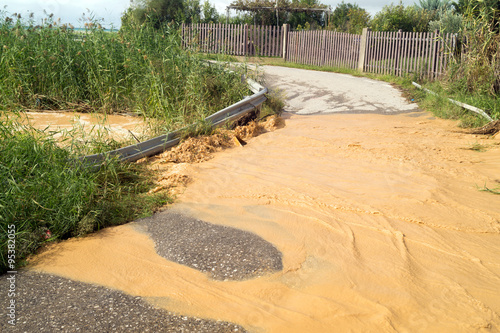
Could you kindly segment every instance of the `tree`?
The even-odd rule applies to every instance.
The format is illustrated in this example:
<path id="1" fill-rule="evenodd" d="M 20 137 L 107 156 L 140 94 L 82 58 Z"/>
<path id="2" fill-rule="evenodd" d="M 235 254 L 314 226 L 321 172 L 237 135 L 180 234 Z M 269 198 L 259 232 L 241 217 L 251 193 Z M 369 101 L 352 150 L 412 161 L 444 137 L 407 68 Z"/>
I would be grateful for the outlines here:
<path id="1" fill-rule="evenodd" d="M 325 21 L 324 12 L 318 11 L 311 11 L 309 12 L 305 11 L 297 12 L 291 11 L 283 14 L 283 22 L 289 24 L 293 28 L 300 26 L 305 28 L 307 23 L 308 29 L 316 29 L 325 25 Z M 292 0 L 290 5 L 290 9 L 297 8 L 322 8 L 326 5 L 321 4 L 318 0 Z"/>
<path id="2" fill-rule="evenodd" d="M 202 22 L 205 23 L 215 23 L 219 21 L 219 14 L 215 8 L 216 7 L 212 6 L 208 0 L 205 0 L 205 1 L 202 6 Z"/>
<path id="3" fill-rule="evenodd" d="M 328 11 L 329 7 L 321 3 L 317 0 L 235 0 L 230 4 L 230 8 L 247 12 L 252 12 L 253 20 L 254 24 L 272 25 L 288 23 L 293 27 L 307 23 L 313 28 L 320 26 L 324 26 L 325 22 L 325 17 L 324 12 Z"/>
<path id="4" fill-rule="evenodd" d="M 448 10 L 440 16 L 439 20 L 431 21 L 429 24 L 429 32 L 434 32 L 432 31 L 438 30 L 442 33 L 458 33 L 461 31 L 463 24 L 463 16 L 459 14 L 455 13 L 451 10 Z"/>
<path id="5" fill-rule="evenodd" d="M 199 23 L 201 20 L 201 11 L 200 0 L 184 0 L 184 9 L 180 18 L 182 22 L 187 23 Z"/>
<path id="6" fill-rule="evenodd" d="M 181 21 L 183 17 L 185 8 L 183 0 L 136 0 L 132 2 L 130 9 L 129 7 L 122 17 L 122 25 L 137 24 L 141 24 L 145 22 L 151 22 L 155 27 L 159 27 L 163 22 Z"/>
<path id="7" fill-rule="evenodd" d="M 328 26 L 329 29 L 334 29 L 338 31 L 351 33 L 356 34 L 360 34 L 363 28 L 368 26 L 370 20 L 370 16 L 366 10 L 361 8 L 356 4 L 347 3 L 347 4 L 342 1 L 335 9 L 330 18 Z"/>
<path id="8" fill-rule="evenodd" d="M 431 32 L 437 30 L 443 33 L 457 33 L 461 30 L 462 26 L 463 19 L 461 14 L 456 13 L 453 4 L 448 0 L 419 0 L 419 8 L 434 12 L 436 16 L 435 20 L 429 22 L 429 27 L 428 31 Z"/>
<path id="9" fill-rule="evenodd" d="M 452 3 L 452 5 L 455 9 L 457 13 L 464 14 L 469 11 L 473 11 L 475 15 L 479 15 L 481 11 L 487 11 L 493 16 L 497 15 L 500 10 L 500 0 L 459 0 Z"/>
<path id="10" fill-rule="evenodd" d="M 391 4 L 391 5 L 383 7 L 382 11 L 376 14 L 371 23 L 371 28 L 376 31 L 396 31 L 400 29 L 403 31 L 414 32 L 424 32 L 428 31 L 429 23 L 437 18 L 435 12 L 430 11 L 413 6 L 408 6 L 406 7 L 402 4 L 397 5 Z"/>
<path id="11" fill-rule="evenodd" d="M 440 11 L 444 12 L 450 10 L 452 7 L 452 3 L 448 0 L 419 0 L 419 4 L 417 6 L 422 9 L 424 9 L 430 11 Z"/>

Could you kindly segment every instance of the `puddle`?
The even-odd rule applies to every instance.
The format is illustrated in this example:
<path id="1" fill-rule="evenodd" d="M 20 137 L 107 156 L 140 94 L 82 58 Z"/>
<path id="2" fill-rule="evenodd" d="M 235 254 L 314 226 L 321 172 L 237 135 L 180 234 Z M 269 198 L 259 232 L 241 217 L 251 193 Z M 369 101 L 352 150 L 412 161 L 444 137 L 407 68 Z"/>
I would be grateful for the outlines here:
<path id="1" fill-rule="evenodd" d="M 139 137 L 143 130 L 144 123 L 142 118 L 133 116 L 123 115 L 108 115 L 71 112 L 27 112 L 23 118 L 27 118 L 30 124 L 37 129 L 46 129 L 48 132 L 53 131 L 70 130 L 74 128 L 80 128 L 87 133 L 98 131 L 103 131 L 110 134 L 113 139 L 133 139 L 132 134 Z"/>
<path id="2" fill-rule="evenodd" d="M 241 325 L 250 332 L 316 332 L 343 331 L 424 332 L 428 331 L 451 332 L 492 331 L 500 329 L 500 197 L 479 191 L 476 184 L 493 184 L 498 177 L 500 161 L 500 145 L 492 145 L 488 151 L 480 153 L 463 149 L 471 142 L 494 141 L 457 132 L 454 122 L 442 120 L 424 120 L 403 114 L 387 116 L 379 115 L 338 114 L 317 116 L 291 115 L 285 128 L 249 140 L 247 145 L 217 153 L 212 160 L 190 166 L 190 176 L 193 180 L 171 210 L 212 224 L 235 228 L 252 233 L 274 246 L 282 255 L 282 270 L 243 281 L 219 281 L 196 269 L 165 259 L 156 253 L 154 242 L 139 223 L 112 228 L 82 239 L 74 239 L 55 245 L 38 257 L 31 269 L 105 286 L 143 297 L 155 305 L 183 315 L 222 320 Z"/>

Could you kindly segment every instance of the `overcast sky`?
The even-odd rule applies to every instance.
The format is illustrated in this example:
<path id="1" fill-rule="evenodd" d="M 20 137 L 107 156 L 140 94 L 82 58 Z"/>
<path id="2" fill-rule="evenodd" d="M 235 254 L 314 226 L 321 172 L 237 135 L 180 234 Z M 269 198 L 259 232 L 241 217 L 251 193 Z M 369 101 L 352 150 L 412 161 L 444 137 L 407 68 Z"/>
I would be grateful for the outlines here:
<path id="1" fill-rule="evenodd" d="M 71 0 L 0 0 L 0 11 L 6 5 L 6 10 L 11 14 L 16 13 L 20 13 L 24 16 L 29 12 L 34 12 L 38 19 L 42 18 L 44 10 L 54 14 L 55 18 L 61 18 L 62 22 L 66 23 L 70 23 L 77 27 L 83 26 L 78 22 L 84 12 L 87 17 L 87 7 L 94 13 L 96 17 L 105 19 L 105 26 L 109 27 L 112 23 L 115 27 L 119 27 L 121 14 L 128 8 L 131 0 L 83 0 L 79 1 Z M 371 0 L 348 1 L 348 0 L 344 2 L 356 3 L 361 7 L 366 9 L 372 16 L 384 6 L 393 2 L 398 3 L 398 0 Z M 216 7 L 219 12 L 224 12 L 227 5 L 233 0 L 209 0 Z M 333 0 L 324 0 L 319 2 L 321 2 L 331 6 L 333 10 L 341 1 Z M 402 3 L 409 4 L 413 4 L 415 0 L 406 0 Z"/>

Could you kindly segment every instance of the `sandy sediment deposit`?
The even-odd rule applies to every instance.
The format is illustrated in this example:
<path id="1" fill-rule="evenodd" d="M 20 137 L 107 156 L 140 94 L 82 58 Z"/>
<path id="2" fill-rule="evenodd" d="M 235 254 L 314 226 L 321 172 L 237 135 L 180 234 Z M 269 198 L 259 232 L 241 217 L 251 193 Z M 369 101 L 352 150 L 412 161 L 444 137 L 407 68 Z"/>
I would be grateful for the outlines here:
<path id="1" fill-rule="evenodd" d="M 105 136 L 109 136 L 116 140 L 130 139 L 135 141 L 134 137 L 140 136 L 145 131 L 145 125 L 142 118 L 135 116 L 114 114 L 106 115 L 95 113 L 61 112 L 27 112 L 21 114 L 20 120 L 24 123 L 28 123 L 35 128 L 48 132 L 59 132 L 55 137 L 61 137 L 65 131 L 78 131 L 84 133 Z"/>
<path id="2" fill-rule="evenodd" d="M 286 127 L 249 140 L 247 145 L 218 152 L 212 160 L 190 166 L 187 170 L 192 181 L 171 210 L 210 223 L 251 232 L 273 245 L 282 255 L 282 270 L 243 280 L 218 281 L 195 268 L 166 260 L 155 252 L 155 243 L 140 223 L 111 228 L 86 238 L 67 241 L 56 245 L 41 255 L 32 269 L 113 288 L 144 298 L 158 306 L 183 315 L 224 320 L 240 325 L 251 332 L 491 332 L 500 330 L 500 196 L 479 190 L 484 186 L 494 188 L 500 186 L 500 142 L 498 138 L 459 133 L 454 122 L 434 119 L 424 112 L 394 115 L 360 114 L 334 114 L 310 116 L 290 115 L 286 121 Z M 473 149 L 478 144 L 485 148 L 482 152 Z"/>

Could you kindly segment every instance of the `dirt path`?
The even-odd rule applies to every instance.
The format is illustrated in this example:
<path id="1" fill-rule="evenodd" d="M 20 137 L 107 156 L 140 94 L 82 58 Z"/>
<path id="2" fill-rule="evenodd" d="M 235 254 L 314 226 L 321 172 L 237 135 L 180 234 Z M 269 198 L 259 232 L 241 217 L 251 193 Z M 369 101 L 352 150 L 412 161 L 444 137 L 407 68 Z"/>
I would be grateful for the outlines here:
<path id="1" fill-rule="evenodd" d="M 342 114 L 331 112 L 331 108 L 351 100 L 357 91 L 368 92 L 366 79 L 352 79 L 354 84 L 343 86 L 343 100 L 325 99 L 327 88 L 337 92 L 338 85 L 325 83 L 321 93 L 325 105 L 320 115 L 300 115 L 301 111 L 317 99 L 302 100 L 298 95 L 290 99 L 289 109 L 295 111 L 286 115 L 286 128 L 251 139 L 248 145 L 219 153 L 211 160 L 185 169 L 194 180 L 171 209 L 154 217 L 156 226 L 147 220 L 106 230 L 88 238 L 61 243 L 42 255 L 30 269 L 115 289 L 143 299 L 156 306 L 184 316 L 221 320 L 239 325 L 250 332 L 381 332 L 496 332 L 500 327 L 500 196 L 478 190 L 483 186 L 500 186 L 500 140 L 458 133 L 455 122 L 436 119 L 407 105 L 406 113 L 376 114 L 365 108 L 371 103 L 381 110 L 391 100 L 383 95 L 348 110 L 364 114 Z M 316 84 L 305 78 L 303 71 L 268 69 L 274 83 L 293 81 L 297 92 L 301 85 L 310 94 Z M 176 215 L 188 219 L 181 233 L 192 245 L 181 251 L 183 244 L 159 244 L 162 232 L 175 232 Z M 251 261 L 250 273 L 230 278 L 224 264 L 233 257 L 240 263 Z M 253 237 L 264 245 L 253 248 L 244 245 Z M 396 92 L 387 86 L 374 91 L 386 89 L 396 96 L 395 103 L 404 103 Z M 216 246 L 227 238 L 229 246 Z M 479 146 L 486 148 L 481 152 L 471 149 Z M 321 74 L 307 72 L 314 77 Z"/>

